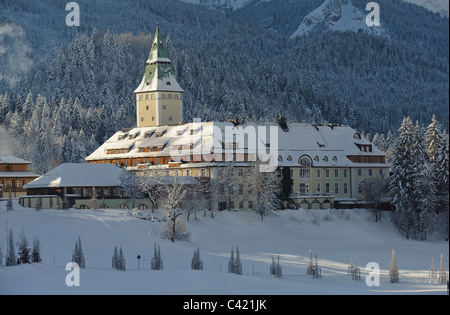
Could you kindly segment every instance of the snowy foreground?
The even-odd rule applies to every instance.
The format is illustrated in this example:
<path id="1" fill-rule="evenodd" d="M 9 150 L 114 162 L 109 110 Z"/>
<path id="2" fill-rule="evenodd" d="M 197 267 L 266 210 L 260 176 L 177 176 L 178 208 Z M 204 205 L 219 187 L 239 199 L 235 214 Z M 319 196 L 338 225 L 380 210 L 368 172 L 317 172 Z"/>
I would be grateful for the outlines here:
<path id="1" fill-rule="evenodd" d="M 428 277 L 432 257 L 437 270 L 442 252 L 447 270 L 449 253 L 448 243 L 440 240 L 422 242 L 407 240 L 400 236 L 390 222 L 388 213 L 383 213 L 381 224 L 372 222 L 370 213 L 363 210 L 290 210 L 274 212 L 261 222 L 258 215 L 252 212 L 217 212 L 214 219 L 199 213 L 197 221 L 192 216 L 187 225 L 192 234 L 190 241 L 180 241 L 172 242 L 159 238 L 165 223 L 139 219 L 130 215 L 127 210 L 71 210 L 67 211 L 43 210 L 39 212 L 16 205 L 13 212 L 5 212 L 5 202 L 0 202 L 0 246 L 5 258 L 6 248 L 6 228 L 13 230 L 15 242 L 23 229 L 32 247 L 33 238 L 37 236 L 40 241 L 42 262 L 38 263 L 8 267 L 0 265 L 0 294 L 145 294 L 168 295 L 286 295 L 309 294 L 447 294 L 447 287 Z M 80 270 L 80 286 L 67 286 L 65 280 L 70 271 L 65 270 L 66 264 L 71 261 L 72 254 L 77 238 L 81 237 L 87 267 Z M 227 274 L 227 266 L 232 247 L 238 246 L 244 275 Z M 370 262 L 377 262 L 381 269 L 380 286 L 367 286 L 365 265 Z M 309 249 L 318 256 L 318 262 L 322 269 L 322 278 L 314 279 L 306 273 Z M 115 245 L 122 246 L 126 261 L 126 272 L 111 269 L 111 260 Z M 393 247 L 395 251 L 401 282 L 390 284 L 388 273 Z M 160 245 L 164 270 L 150 270 L 150 263 L 155 242 Z M 283 278 L 273 278 L 268 271 L 273 255 L 275 259 L 279 253 L 283 274 Z M 361 280 L 355 281 L 346 273 L 351 257 L 355 262 L 355 255 L 361 271 Z M 193 253 L 199 247 L 204 266 L 203 272 L 190 270 Z M 139 270 L 136 258 L 138 254 L 142 256 Z"/>

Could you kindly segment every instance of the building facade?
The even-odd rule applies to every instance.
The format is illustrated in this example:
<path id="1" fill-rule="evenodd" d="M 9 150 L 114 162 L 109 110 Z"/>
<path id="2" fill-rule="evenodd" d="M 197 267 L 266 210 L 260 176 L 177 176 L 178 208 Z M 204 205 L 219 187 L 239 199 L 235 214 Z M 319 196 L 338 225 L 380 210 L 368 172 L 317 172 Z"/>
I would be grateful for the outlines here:
<path id="1" fill-rule="evenodd" d="M 10 192 L 12 198 L 17 198 L 21 196 L 26 195 L 26 190 L 23 186 L 40 176 L 34 173 L 29 171 L 31 162 L 22 159 L 14 156 L 0 156 L 0 198 L 9 198 Z"/>

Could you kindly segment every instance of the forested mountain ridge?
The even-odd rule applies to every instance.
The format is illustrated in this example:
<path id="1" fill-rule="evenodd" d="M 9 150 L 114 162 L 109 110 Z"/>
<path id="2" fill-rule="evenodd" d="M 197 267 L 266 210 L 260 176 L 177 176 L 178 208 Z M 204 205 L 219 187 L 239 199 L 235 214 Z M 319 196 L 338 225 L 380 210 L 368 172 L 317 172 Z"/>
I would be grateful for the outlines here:
<path id="1" fill-rule="evenodd" d="M 256 121 L 274 121 L 281 112 L 290 121 L 348 124 L 361 131 L 370 133 L 396 131 L 405 115 L 426 125 L 433 114 L 440 114 L 439 119 L 444 129 L 448 129 L 448 20 L 416 6 L 395 0 L 380 0 L 380 6 L 385 6 L 393 12 L 382 15 L 391 35 L 391 40 L 366 34 L 351 32 L 318 32 L 292 40 L 288 37 L 298 24 L 277 30 L 261 26 L 251 14 L 243 14 L 252 3 L 236 11 L 224 13 L 173 0 L 135 1 L 80 1 L 81 19 L 79 28 L 65 26 L 66 2 L 45 0 L 34 2 L 5 0 L 0 5 L 0 57 L 0 123 L 15 137 L 20 137 L 26 145 L 17 153 L 32 160 L 38 141 L 33 141 L 32 128 L 37 128 L 48 137 L 45 150 L 55 150 L 60 162 L 82 160 L 83 154 L 87 154 L 118 129 L 135 125 L 135 100 L 133 92 L 141 80 L 153 33 L 158 22 L 167 44 L 178 82 L 184 89 L 185 122 L 199 116 L 203 120 L 222 120 L 233 117 Z M 302 8 L 316 9 L 322 1 L 272 1 L 260 3 L 257 7 L 266 15 L 271 5 L 281 23 L 288 24 L 282 13 Z M 48 130 L 44 120 L 49 117 L 56 126 Z M 365 3 L 361 0 L 352 0 L 360 9 Z M 37 115 L 32 112 L 39 108 L 46 108 Z M 304 16 L 311 11 L 300 10 Z M 395 17 L 403 9 L 403 15 Z"/>

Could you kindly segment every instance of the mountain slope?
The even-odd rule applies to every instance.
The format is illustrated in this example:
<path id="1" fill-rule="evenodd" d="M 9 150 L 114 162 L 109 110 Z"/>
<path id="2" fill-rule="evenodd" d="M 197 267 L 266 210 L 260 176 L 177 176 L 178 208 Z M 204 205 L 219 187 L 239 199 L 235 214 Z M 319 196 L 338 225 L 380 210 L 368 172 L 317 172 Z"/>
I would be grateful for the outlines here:
<path id="1" fill-rule="evenodd" d="M 92 143 L 82 149 L 88 154 L 119 128 L 133 126 L 135 122 L 135 100 L 133 92 L 141 80 L 150 48 L 151 36 L 159 22 L 162 37 L 168 40 L 167 44 L 177 80 L 183 89 L 184 119 L 187 123 L 194 118 L 221 121 L 234 117 L 249 121 L 275 121 L 281 112 L 290 122 L 303 122 L 348 124 L 361 132 L 373 134 L 395 132 L 406 115 L 427 126 L 433 114 L 439 113 L 439 120 L 444 129 L 448 128 L 449 88 L 448 62 L 449 56 L 448 20 L 415 5 L 398 0 L 378 0 L 382 11 L 382 25 L 389 31 L 390 39 L 361 32 L 311 32 L 301 37 L 289 38 L 304 17 L 319 7 L 324 0 L 299 1 L 291 0 L 253 1 L 238 10 L 222 12 L 174 0 L 137 0 L 130 1 L 78 0 L 81 10 L 81 24 L 79 28 L 65 26 L 65 1 L 42 0 L 31 3 L 26 0 L 5 0 L 0 2 L 0 25 L 5 21 L 17 31 L 0 39 L 0 122 L 21 144 L 20 156 L 33 161 L 34 166 L 47 159 L 39 153 L 53 143 L 56 155 L 67 151 L 63 135 L 77 147 L 79 143 Z M 50 115 L 59 118 L 58 122 L 72 122 L 53 129 L 44 118 Z M 18 70 L 20 66 L 28 66 L 9 84 L 5 70 Z M 353 6 L 363 13 L 367 0 L 351 0 Z M 38 125 L 45 130 L 45 140 L 35 131 Z M 30 105 L 37 113 L 32 116 L 27 111 Z M 58 162 L 77 162 L 62 157 Z M 25 57 L 17 61 L 18 49 Z"/>
<path id="2" fill-rule="evenodd" d="M 449 17 L 449 1 L 447 0 L 402 0 L 404 1 L 412 3 L 423 7 L 433 12 L 439 13 L 443 16 Z"/>
<path id="3" fill-rule="evenodd" d="M 366 16 L 363 12 L 355 7 L 350 0 L 325 0 L 322 5 L 305 17 L 295 32 L 290 36 L 293 38 L 311 33 L 311 32 L 327 30 L 344 32 L 347 31 L 357 32 L 361 31 L 370 34 L 380 36 L 387 36 L 387 31 L 381 26 L 375 26 L 371 27 L 367 25 L 365 20 Z"/>
<path id="4" fill-rule="evenodd" d="M 180 0 L 187 3 L 190 3 L 200 5 L 204 7 L 215 9 L 224 10 L 236 10 L 241 8 L 248 4 L 248 3 L 252 1 L 253 0 Z"/>

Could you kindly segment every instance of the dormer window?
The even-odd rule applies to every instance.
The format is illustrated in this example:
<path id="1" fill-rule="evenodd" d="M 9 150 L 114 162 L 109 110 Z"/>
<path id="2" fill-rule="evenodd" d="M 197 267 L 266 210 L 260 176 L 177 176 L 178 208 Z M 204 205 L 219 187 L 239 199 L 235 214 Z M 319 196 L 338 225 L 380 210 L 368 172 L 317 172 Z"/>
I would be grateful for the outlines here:
<path id="1" fill-rule="evenodd" d="M 129 139 L 133 139 L 137 138 L 140 134 L 140 132 L 135 133 L 137 134 L 131 134 L 129 135 Z"/>
<path id="2" fill-rule="evenodd" d="M 145 138 L 149 138 L 153 135 L 154 131 L 148 131 L 150 132 L 145 132 L 144 137 Z"/>
<path id="3" fill-rule="evenodd" d="M 166 129 L 164 129 L 164 130 L 156 132 L 156 137 L 160 137 L 164 135 L 166 133 Z"/>
<path id="4" fill-rule="evenodd" d="M 118 140 L 124 140 L 128 135 L 128 133 L 124 134 L 118 136 Z"/>
<path id="5" fill-rule="evenodd" d="M 166 85 L 170 86 L 171 84 L 171 82 L 169 81 L 165 83 L 167 84 Z"/>

